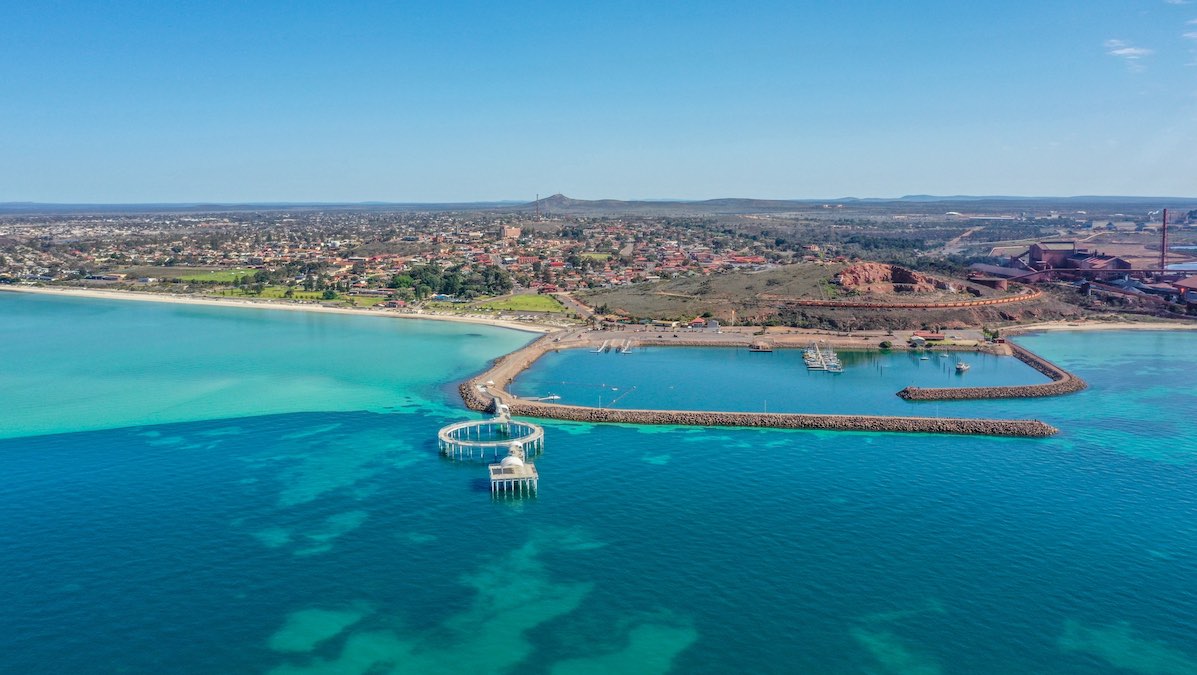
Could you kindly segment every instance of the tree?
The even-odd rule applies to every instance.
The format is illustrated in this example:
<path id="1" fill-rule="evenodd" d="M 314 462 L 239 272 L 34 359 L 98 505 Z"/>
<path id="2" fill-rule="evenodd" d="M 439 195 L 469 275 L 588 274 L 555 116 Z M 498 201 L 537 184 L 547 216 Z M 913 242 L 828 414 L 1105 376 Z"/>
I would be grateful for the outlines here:
<path id="1" fill-rule="evenodd" d="M 325 300 L 331 300 L 335 299 L 339 296 L 336 291 L 330 288 L 323 291 L 322 298 Z"/>

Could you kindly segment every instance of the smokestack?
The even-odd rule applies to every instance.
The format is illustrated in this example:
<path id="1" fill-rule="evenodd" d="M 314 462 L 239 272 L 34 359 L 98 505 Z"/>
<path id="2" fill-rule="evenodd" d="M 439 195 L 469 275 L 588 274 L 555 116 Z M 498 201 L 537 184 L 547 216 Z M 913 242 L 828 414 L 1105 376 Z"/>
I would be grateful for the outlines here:
<path id="1" fill-rule="evenodd" d="M 1168 250 L 1167 225 L 1168 221 L 1168 210 L 1165 208 L 1162 213 L 1161 242 L 1160 264 L 1159 265 L 1161 276 L 1166 268 L 1166 262 Z"/>

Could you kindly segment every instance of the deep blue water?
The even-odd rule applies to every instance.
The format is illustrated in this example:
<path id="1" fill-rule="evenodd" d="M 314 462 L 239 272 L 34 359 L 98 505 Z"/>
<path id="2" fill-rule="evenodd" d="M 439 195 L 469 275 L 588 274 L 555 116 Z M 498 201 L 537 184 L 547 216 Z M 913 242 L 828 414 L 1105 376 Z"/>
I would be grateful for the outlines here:
<path id="1" fill-rule="evenodd" d="M 1197 673 L 1197 442 L 1192 440 L 1197 333 L 1093 333 L 1031 335 L 1019 341 L 1086 377 L 1091 388 L 1066 398 L 993 403 L 989 412 L 1038 417 L 1064 430 L 1048 440 L 921 435 L 549 424 L 538 498 L 492 501 L 482 465 L 448 460 L 436 454 L 435 429 L 463 417 L 451 387 L 416 386 L 389 410 L 343 410 L 313 393 L 309 410 L 25 436 L 0 441 L 0 672 L 420 672 Z M 491 350 L 483 348 L 420 371 L 421 380 L 481 369 Z M 419 322 L 385 322 L 398 351 L 422 341 Z M 150 305 L 157 317 L 167 329 L 180 319 L 177 307 Z M 75 320 L 72 307 L 45 304 L 46 316 Z M 109 348 L 135 372 L 124 341 Z M 105 320 L 118 326 L 128 305 L 119 304 Z"/>

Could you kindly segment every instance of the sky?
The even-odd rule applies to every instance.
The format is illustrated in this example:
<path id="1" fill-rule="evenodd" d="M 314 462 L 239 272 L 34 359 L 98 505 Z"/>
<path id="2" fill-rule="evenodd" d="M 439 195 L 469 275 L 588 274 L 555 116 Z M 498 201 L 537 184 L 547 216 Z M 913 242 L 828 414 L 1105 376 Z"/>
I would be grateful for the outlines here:
<path id="1" fill-rule="evenodd" d="M 268 1 L 76 2 L 0 0 L 0 200 L 75 203 L 452 201 L 527 200 L 559 192 L 575 198 L 653 199 L 894 197 L 908 194 L 1197 196 L 1197 0 L 818 2 L 668 2 Z"/>

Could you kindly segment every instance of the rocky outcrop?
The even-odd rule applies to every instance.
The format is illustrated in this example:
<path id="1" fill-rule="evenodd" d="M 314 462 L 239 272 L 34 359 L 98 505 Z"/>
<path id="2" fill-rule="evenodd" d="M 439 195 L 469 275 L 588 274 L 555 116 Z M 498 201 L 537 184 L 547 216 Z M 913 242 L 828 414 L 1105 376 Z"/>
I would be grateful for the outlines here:
<path id="1" fill-rule="evenodd" d="M 894 265 L 864 262 L 851 265 L 840 272 L 835 279 L 845 289 L 868 293 L 882 294 L 905 293 L 930 293 L 938 291 L 952 291 L 950 284 L 930 276 Z"/>

